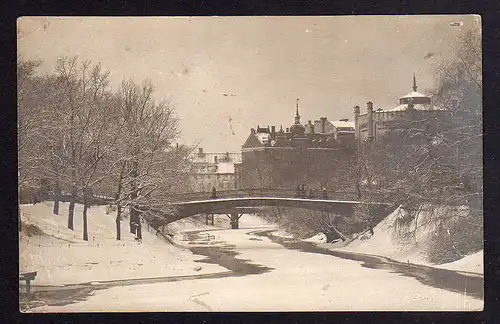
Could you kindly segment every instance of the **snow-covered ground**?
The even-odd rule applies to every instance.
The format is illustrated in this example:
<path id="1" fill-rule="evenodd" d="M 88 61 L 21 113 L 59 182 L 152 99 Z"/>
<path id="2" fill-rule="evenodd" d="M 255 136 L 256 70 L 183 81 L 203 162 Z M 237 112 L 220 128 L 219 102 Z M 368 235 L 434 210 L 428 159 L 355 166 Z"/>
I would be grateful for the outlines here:
<path id="1" fill-rule="evenodd" d="M 294 238 L 295 236 L 286 231 L 282 229 L 279 229 L 271 233 L 271 235 L 276 236 L 287 238 Z"/>
<path id="2" fill-rule="evenodd" d="M 484 254 L 482 249 L 481 251 L 474 253 L 454 262 L 438 265 L 435 267 L 452 270 L 479 273 L 484 274 Z"/>
<path id="3" fill-rule="evenodd" d="M 271 229 L 275 227 L 262 221 L 257 216 L 245 215 L 240 220 L 240 230 L 219 229 L 206 232 L 217 237 L 218 244 L 222 246 L 233 245 L 238 258 L 256 264 L 272 268 L 267 272 L 251 275 L 240 275 L 222 278 L 201 279 L 116 287 L 96 291 L 85 300 L 77 303 L 60 306 L 43 306 L 32 310 L 37 312 L 126 311 L 325 311 L 396 310 L 482 310 L 483 302 L 464 293 L 457 293 L 423 284 L 416 279 L 389 271 L 363 267 L 361 262 L 343 259 L 324 254 L 308 253 L 286 248 L 265 237 L 253 235 L 259 229 Z M 178 241 L 188 247 L 188 242 Z"/>
<path id="4" fill-rule="evenodd" d="M 122 221 L 121 231 L 122 237 L 121 241 L 116 240 L 115 223 L 116 211 L 106 215 L 106 206 L 95 206 L 88 210 L 88 229 L 89 241 L 82 241 L 82 205 L 76 205 L 74 220 L 74 231 L 67 229 L 67 223 L 68 203 L 61 203 L 59 216 L 52 214 L 52 202 L 44 202 L 34 205 L 21 205 L 21 219 L 24 224 L 33 224 L 46 234 L 27 236 L 25 232 L 20 232 L 20 271 L 38 271 L 34 285 L 56 285 L 125 279 L 172 276 L 217 272 L 227 270 L 215 264 L 200 264 L 193 261 L 204 258 L 194 255 L 187 249 L 180 249 L 169 244 L 162 238 L 158 237 L 152 229 L 148 230 L 147 226 L 143 225 L 143 236 L 142 245 L 134 241 L 134 236 L 129 232 L 128 220 Z"/>
<path id="5" fill-rule="evenodd" d="M 326 243 L 327 239 L 326 235 L 322 233 L 319 233 L 307 239 L 304 239 L 304 241 L 306 241 L 314 243 Z"/>
<path id="6" fill-rule="evenodd" d="M 427 238 L 429 233 L 433 231 L 433 226 L 421 226 L 417 232 L 417 239 L 416 243 L 408 244 L 402 244 L 398 243 L 393 239 L 392 232 L 392 228 L 394 221 L 397 217 L 401 217 L 403 211 L 399 207 L 378 224 L 374 229 L 374 234 L 372 237 L 368 232 L 360 236 L 345 246 L 338 247 L 334 244 L 319 244 L 325 248 L 381 256 L 393 259 L 397 261 L 423 265 L 453 270 L 478 273 L 483 275 L 483 251 L 480 251 L 455 262 L 439 265 L 432 264 L 426 261 L 423 253 L 428 244 Z M 308 240 L 319 243 L 323 242 L 317 238 L 319 237 L 314 237 Z M 420 216 L 423 223 L 426 216 L 424 211 Z"/>

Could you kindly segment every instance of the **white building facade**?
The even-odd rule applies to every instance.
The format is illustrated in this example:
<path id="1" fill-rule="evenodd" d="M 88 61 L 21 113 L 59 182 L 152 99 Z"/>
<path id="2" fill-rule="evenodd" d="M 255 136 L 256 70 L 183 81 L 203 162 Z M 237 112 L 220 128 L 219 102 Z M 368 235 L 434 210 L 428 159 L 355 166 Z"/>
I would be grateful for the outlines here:
<path id="1" fill-rule="evenodd" d="M 192 154 L 190 158 L 192 163 L 191 167 L 190 176 L 191 190 L 195 192 L 210 191 L 214 188 L 217 190 L 229 190 L 236 189 L 236 185 L 235 164 L 240 164 L 242 158 L 241 153 L 234 153 L 226 152 L 222 153 L 204 152 L 202 148 L 199 148 L 197 153 Z"/>

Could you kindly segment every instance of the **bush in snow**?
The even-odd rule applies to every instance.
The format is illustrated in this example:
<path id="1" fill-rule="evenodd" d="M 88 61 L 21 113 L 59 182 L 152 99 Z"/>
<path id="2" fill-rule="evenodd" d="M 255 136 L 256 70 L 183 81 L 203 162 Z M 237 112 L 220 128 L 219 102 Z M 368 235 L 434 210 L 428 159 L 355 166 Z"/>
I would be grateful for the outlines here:
<path id="1" fill-rule="evenodd" d="M 483 249 L 483 234 L 482 227 L 471 224 L 470 217 L 457 217 L 454 221 L 447 224 L 447 226 L 443 225 L 438 227 L 435 231 L 429 233 L 429 240 L 427 248 L 425 252 L 427 261 L 434 264 L 441 264 L 455 261 L 462 258 L 467 255 Z"/>

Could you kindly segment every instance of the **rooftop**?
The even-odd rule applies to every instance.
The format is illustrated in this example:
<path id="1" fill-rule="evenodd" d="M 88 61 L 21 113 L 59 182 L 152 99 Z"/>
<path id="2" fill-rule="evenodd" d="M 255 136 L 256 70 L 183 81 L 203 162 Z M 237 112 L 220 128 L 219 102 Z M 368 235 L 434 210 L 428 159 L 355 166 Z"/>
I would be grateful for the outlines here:
<path id="1" fill-rule="evenodd" d="M 440 110 L 444 110 L 444 109 L 439 107 L 433 106 L 429 104 L 414 104 L 414 106 L 413 106 L 415 110 L 425 111 Z M 408 108 L 408 104 L 402 104 L 390 109 L 382 109 L 381 111 L 377 110 L 377 112 L 389 112 L 406 111 Z"/>
<path id="2" fill-rule="evenodd" d="M 269 142 L 270 138 L 270 134 L 268 133 L 261 133 L 259 132 L 255 134 L 259 141 L 263 144 L 265 144 Z"/>
<path id="3" fill-rule="evenodd" d="M 419 92 L 413 91 L 409 93 L 402 97 L 400 97 L 400 99 L 409 98 L 427 98 L 429 97 Z"/>
<path id="4" fill-rule="evenodd" d="M 354 131 L 355 125 L 355 123 L 350 121 L 344 121 L 338 120 L 340 121 L 330 121 L 331 124 L 336 128 L 340 130 L 343 130 L 343 128 L 352 128 Z"/>

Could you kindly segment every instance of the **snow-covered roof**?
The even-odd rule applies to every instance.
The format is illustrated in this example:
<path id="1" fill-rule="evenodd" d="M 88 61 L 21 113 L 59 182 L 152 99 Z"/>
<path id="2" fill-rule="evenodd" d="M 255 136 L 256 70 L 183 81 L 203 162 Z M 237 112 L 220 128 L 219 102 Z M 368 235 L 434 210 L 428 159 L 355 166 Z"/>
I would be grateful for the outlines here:
<path id="1" fill-rule="evenodd" d="M 406 95 L 402 97 L 400 97 L 400 99 L 409 98 L 427 98 L 429 97 L 423 94 L 418 92 L 413 91 L 411 92 Z"/>
<path id="2" fill-rule="evenodd" d="M 217 164 L 217 173 L 222 174 L 235 173 L 234 167 L 234 163 L 230 162 L 222 162 Z"/>
<path id="3" fill-rule="evenodd" d="M 444 109 L 439 107 L 433 106 L 429 104 L 414 104 L 414 106 L 413 106 L 415 110 L 444 110 Z M 382 112 L 389 112 L 406 111 L 408 108 L 408 104 L 401 104 L 391 109 L 383 109 Z"/>
<path id="4" fill-rule="evenodd" d="M 346 121 L 330 121 L 331 124 L 336 128 L 353 128 L 354 130 L 355 124 L 354 122 Z"/>
<path id="5" fill-rule="evenodd" d="M 270 134 L 266 133 L 257 133 L 255 134 L 261 143 L 264 144 L 268 143 L 268 142 L 270 138 Z"/>

